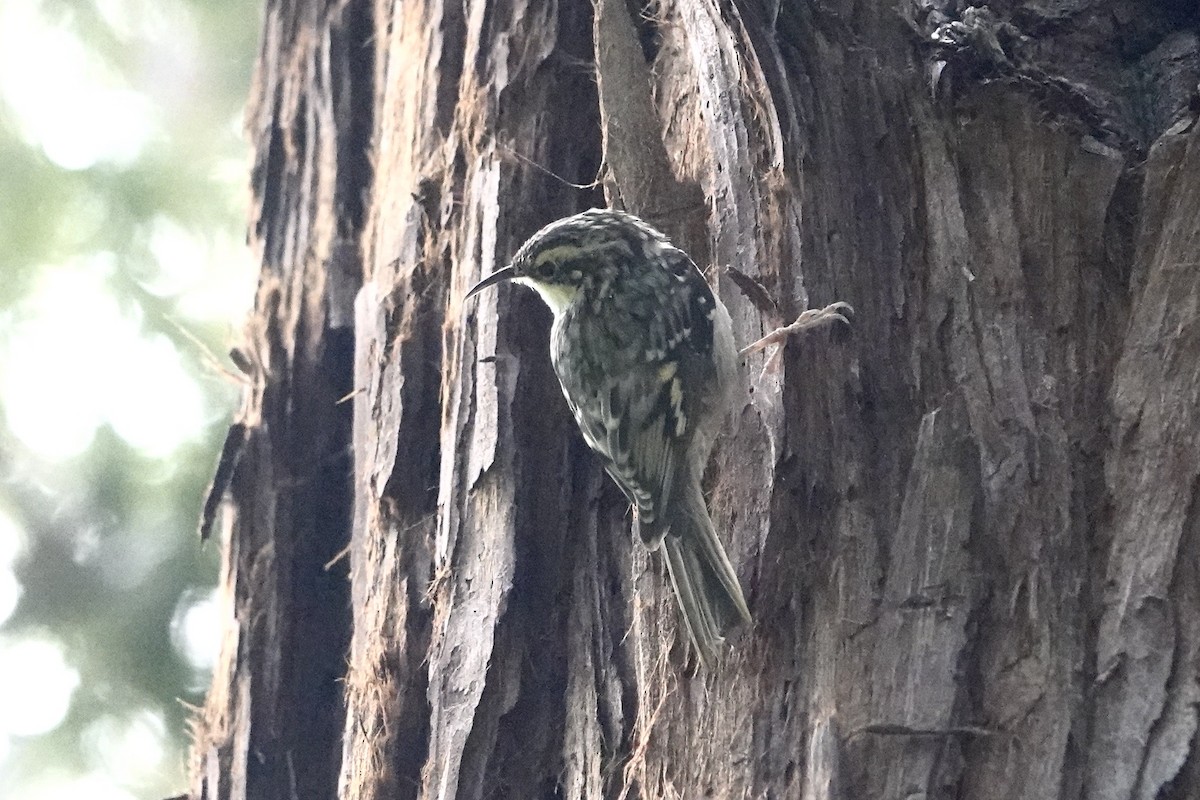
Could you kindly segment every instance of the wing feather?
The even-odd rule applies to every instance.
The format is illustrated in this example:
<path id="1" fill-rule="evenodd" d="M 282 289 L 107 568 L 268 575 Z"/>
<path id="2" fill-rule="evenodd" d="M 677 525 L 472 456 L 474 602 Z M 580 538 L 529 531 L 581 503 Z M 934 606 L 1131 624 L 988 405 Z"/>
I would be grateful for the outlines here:
<path id="1" fill-rule="evenodd" d="M 712 356 L 712 323 L 713 295 L 697 269 L 685 255 L 674 249 L 662 254 L 668 268 L 659 275 L 661 295 L 655 303 L 635 302 L 646 298 L 630 292 L 614 293 L 627 299 L 626 304 L 595 309 L 580 301 L 556 317 L 556 330 L 551 338 L 554 366 L 586 443 L 601 456 L 607 471 L 637 510 L 641 537 L 649 546 L 657 547 L 666 531 L 671 507 L 693 436 L 697 399 L 684 392 L 685 385 L 700 393 L 716 379 Z M 563 346 L 568 341 L 573 349 L 569 358 L 564 357 Z"/>

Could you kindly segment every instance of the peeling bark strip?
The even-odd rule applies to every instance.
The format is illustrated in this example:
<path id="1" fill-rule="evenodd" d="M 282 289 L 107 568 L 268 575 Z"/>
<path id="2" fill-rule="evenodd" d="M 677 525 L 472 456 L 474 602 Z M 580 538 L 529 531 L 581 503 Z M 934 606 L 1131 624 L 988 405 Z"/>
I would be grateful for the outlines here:
<path id="1" fill-rule="evenodd" d="M 1111 533 L 1095 656 L 1096 683 L 1086 788 L 1094 798 L 1154 798 L 1172 781 L 1196 747 L 1198 683 L 1196 650 L 1197 606 L 1177 608 L 1179 600 L 1196 599 L 1193 587 L 1180 585 L 1177 575 L 1191 575 L 1195 564 L 1180 561 L 1181 547 L 1194 554 L 1196 542 L 1183 542 L 1184 535 L 1195 537 L 1200 519 L 1200 307 L 1200 224 L 1194 214 L 1200 207 L 1200 143 L 1194 135 L 1188 141 L 1166 140 L 1153 149 L 1147 163 L 1147 206 L 1160 208 L 1165 224 L 1139 237 L 1136 265 L 1145 272 L 1145 287 L 1134 304 L 1111 390 L 1111 401 L 1116 421 L 1114 445 L 1104 471 L 1113 506 Z M 1177 661 L 1177 648 L 1191 656 Z M 1189 221 L 1177 215 L 1180 210 L 1193 215 Z"/>
<path id="2" fill-rule="evenodd" d="M 249 384 L 203 517 L 211 525 L 220 497 L 228 492 L 231 522 L 222 531 L 221 607 L 226 617 L 226 633 L 209 696 L 196 721 L 191 759 L 191 797 L 253 800 L 335 796 L 344 708 L 341 684 L 349 638 L 349 589 L 345 559 L 338 558 L 349 542 L 351 491 L 348 451 L 351 406 L 337 402 L 351 391 L 352 314 L 347 305 L 357 292 L 361 271 L 357 247 L 368 168 L 370 68 L 360 49 L 370 31 L 370 7 L 363 1 L 304 6 L 269 4 L 246 125 L 255 145 L 250 241 L 262 264 L 259 291 L 243 347 Z"/>
<path id="3" fill-rule="evenodd" d="M 253 236 L 265 264 L 257 311 L 248 333 L 252 386 L 239 420 L 246 446 L 226 467 L 233 521 L 223 541 L 230 633 L 195 740 L 193 797 L 487 798 L 906 798 L 1162 800 L 1200 799 L 1200 240 L 1199 9 L 1182 2 L 901 3 L 901 15 L 864 13 L 860 3 L 661 0 L 642 7 L 617 0 L 269 3 L 250 126 L 257 148 Z M 668 231 L 715 275 L 742 345 L 807 308 L 845 299 L 856 309 L 853 337 L 796 340 L 774 370 L 749 357 L 745 391 L 709 469 L 710 506 L 756 618 L 713 672 L 690 674 L 661 566 L 631 540 L 626 504 L 576 434 L 548 363 L 546 310 L 520 288 L 500 287 L 464 310 L 461 295 L 543 224 L 605 200 L 620 204 Z M 348 536 L 350 575 L 337 573 Z M 727 274 L 770 298 L 746 296 Z"/>
<path id="4" fill-rule="evenodd" d="M 459 303 L 465 289 L 543 222 L 600 200 L 596 192 L 581 194 L 528 162 L 580 185 L 593 181 L 600 165 L 594 79 L 585 65 L 590 56 L 590 6 L 410 3 L 389 8 L 379 17 L 376 58 L 379 66 L 377 173 L 367 244 L 370 278 L 359 304 L 357 481 L 354 542 L 356 623 L 349 674 L 342 797 L 473 797 L 502 784 L 515 796 L 540 796 L 561 748 L 568 657 L 563 633 L 580 612 L 554 602 L 599 567 L 579 546 L 582 520 L 568 522 L 574 509 L 590 507 L 597 491 L 559 477 L 566 465 L 583 461 L 545 354 L 544 313 L 536 300 L 504 289 L 483 299 L 466 317 Z M 623 635 L 622 624 L 604 632 L 610 640 Z"/>

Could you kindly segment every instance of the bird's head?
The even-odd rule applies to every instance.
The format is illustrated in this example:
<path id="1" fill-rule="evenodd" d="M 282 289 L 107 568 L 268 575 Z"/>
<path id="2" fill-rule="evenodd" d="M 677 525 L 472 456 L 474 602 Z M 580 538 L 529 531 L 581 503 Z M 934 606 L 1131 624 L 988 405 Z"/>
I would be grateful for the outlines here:
<path id="1" fill-rule="evenodd" d="M 533 235 L 520 247 L 509 265 L 491 274 L 469 290 L 467 298 L 488 287 L 507 280 L 521 283 L 535 289 L 556 315 L 572 304 L 581 290 L 603 292 L 604 288 L 630 270 L 646 263 L 645 251 L 670 246 L 664 236 L 633 215 L 609 209 L 592 209 L 549 224 Z"/>

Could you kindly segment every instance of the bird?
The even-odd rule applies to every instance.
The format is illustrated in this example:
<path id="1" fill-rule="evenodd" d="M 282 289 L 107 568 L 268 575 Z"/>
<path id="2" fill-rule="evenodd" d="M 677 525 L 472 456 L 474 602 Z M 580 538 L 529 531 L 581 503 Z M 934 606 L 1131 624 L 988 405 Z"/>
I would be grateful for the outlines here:
<path id="1" fill-rule="evenodd" d="M 534 289 L 554 315 L 549 340 L 552 365 L 582 437 L 634 508 L 637 533 L 649 549 L 662 551 L 687 634 L 703 666 L 712 666 L 729 631 L 752 618 L 736 572 L 715 529 L 702 490 L 702 478 L 714 442 L 729 409 L 738 373 L 738 356 L 729 313 L 691 258 L 658 230 L 633 214 L 611 209 L 590 209 L 546 225 L 519 247 L 510 264 L 482 279 L 466 293 L 464 300 L 507 280 Z"/>

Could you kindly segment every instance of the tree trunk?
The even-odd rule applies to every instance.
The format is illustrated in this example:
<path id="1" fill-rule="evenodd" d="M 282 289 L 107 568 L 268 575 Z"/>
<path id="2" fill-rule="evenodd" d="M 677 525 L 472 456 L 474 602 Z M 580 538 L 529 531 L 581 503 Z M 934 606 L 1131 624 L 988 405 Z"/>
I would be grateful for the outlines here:
<path id="1" fill-rule="evenodd" d="M 230 634 L 195 736 L 193 796 L 211 798 L 848 798 L 1200 799 L 1200 126 L 1196 126 L 1200 5 L 1179 0 L 961 4 L 663 0 L 631 14 L 623 2 L 269 2 L 250 127 L 257 151 L 252 241 L 262 254 L 263 279 L 245 350 L 250 388 L 213 490 L 229 497 L 224 547 Z M 462 294 L 544 223 L 607 200 L 652 220 L 711 271 L 743 344 L 812 305 L 845 299 L 857 309 L 851 337 L 814 333 L 746 361 L 744 388 L 708 471 L 709 502 L 756 618 L 711 671 L 690 662 L 661 563 L 631 539 L 628 507 L 577 434 L 548 363 L 548 313 L 529 291 L 503 287 L 464 307 Z M 749 297 L 756 281 L 776 306 Z"/>

